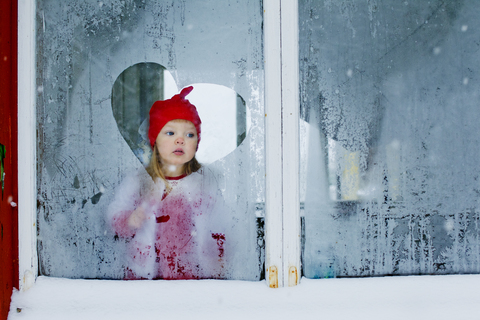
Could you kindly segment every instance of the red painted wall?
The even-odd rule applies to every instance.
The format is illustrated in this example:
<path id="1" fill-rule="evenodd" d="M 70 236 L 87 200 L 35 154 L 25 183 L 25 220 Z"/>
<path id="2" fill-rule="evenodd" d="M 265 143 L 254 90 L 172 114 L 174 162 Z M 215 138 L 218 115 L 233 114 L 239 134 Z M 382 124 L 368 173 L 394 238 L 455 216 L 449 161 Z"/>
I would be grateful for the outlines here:
<path id="1" fill-rule="evenodd" d="M 18 288 L 18 208 L 10 206 L 10 201 L 17 203 L 17 192 L 18 188 L 17 179 L 17 0 L 0 0 L 0 142 L 5 148 L 5 156 L 3 160 L 3 165 L 5 174 L 2 197 L 2 184 L 0 175 L 0 320 L 7 319 L 10 305 L 10 299 L 13 287 Z M 2 152 L 0 148 L 0 167 L 1 165 Z"/>

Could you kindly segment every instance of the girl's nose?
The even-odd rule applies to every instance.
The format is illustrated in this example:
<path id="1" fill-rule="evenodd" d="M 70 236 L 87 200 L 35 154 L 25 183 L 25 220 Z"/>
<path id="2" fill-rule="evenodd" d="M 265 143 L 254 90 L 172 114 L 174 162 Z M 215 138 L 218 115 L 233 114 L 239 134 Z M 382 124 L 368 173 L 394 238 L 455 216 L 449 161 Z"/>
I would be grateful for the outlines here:
<path id="1" fill-rule="evenodd" d="M 183 145 L 184 143 L 184 139 L 180 137 L 176 140 L 176 144 Z"/>

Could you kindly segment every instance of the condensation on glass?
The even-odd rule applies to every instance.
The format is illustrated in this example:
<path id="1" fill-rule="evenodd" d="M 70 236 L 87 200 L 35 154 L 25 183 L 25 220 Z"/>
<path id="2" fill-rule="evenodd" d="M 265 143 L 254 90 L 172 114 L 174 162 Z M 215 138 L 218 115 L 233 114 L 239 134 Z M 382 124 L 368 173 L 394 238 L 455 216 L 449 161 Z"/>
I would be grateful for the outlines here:
<path id="1" fill-rule="evenodd" d="M 264 254 L 263 233 L 264 173 L 262 15 L 261 1 L 222 1 L 86 0 L 63 1 L 37 0 L 37 43 L 38 221 L 37 233 L 40 274 L 57 277 L 122 279 L 124 275 L 125 255 L 125 240 L 115 235 L 108 226 L 106 212 L 124 178 L 131 172 L 142 171 L 148 160 L 150 150 L 145 136 L 149 108 L 154 101 L 169 98 L 186 86 L 194 85 L 191 102 L 196 104 L 203 122 L 198 158 L 213 175 L 223 202 L 224 216 L 230 228 L 225 234 L 230 253 L 224 278 L 256 280 L 262 278 Z"/>
<path id="2" fill-rule="evenodd" d="M 301 167 L 301 194 L 304 224 L 303 273 L 310 278 L 387 275 L 473 273 L 480 273 L 480 170 L 478 164 L 480 157 L 480 109 L 479 82 L 480 62 L 478 41 L 480 26 L 480 7 L 474 1 L 345 1 L 303 1 L 299 2 L 301 102 Z"/>

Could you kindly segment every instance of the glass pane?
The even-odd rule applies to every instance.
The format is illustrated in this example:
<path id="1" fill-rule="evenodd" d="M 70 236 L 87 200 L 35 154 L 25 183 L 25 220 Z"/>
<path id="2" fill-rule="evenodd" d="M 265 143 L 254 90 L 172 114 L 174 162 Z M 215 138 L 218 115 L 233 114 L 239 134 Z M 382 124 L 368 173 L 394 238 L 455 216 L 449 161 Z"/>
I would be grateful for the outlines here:
<path id="1" fill-rule="evenodd" d="M 479 183 L 480 171 L 477 162 L 480 152 L 478 123 L 480 119 L 478 73 L 480 69 L 477 39 L 480 34 L 478 15 L 480 7 L 472 1 L 305 1 L 299 4 L 300 29 L 301 122 L 302 199 L 304 203 L 304 247 L 303 258 L 304 274 L 309 278 L 413 274 L 478 273 L 480 269 Z"/>
<path id="2" fill-rule="evenodd" d="M 168 246 L 158 239 L 168 233 L 186 243 L 182 254 L 191 257 L 189 278 L 262 279 L 264 254 L 263 237 L 264 171 L 264 136 L 262 36 L 262 1 L 199 1 L 115 0 L 75 0 L 71 1 L 37 0 L 37 29 L 38 203 L 38 249 L 40 274 L 58 277 L 124 279 L 132 269 L 132 243 L 156 242 L 150 256 L 156 266 L 174 259 L 178 265 L 176 276 L 159 272 L 145 276 L 140 271 L 136 278 L 180 278 L 180 259 L 174 249 L 162 259 L 159 252 Z M 152 187 L 156 185 L 146 171 L 152 152 L 148 137 L 149 111 L 154 101 L 168 99 L 190 84 L 195 88 L 186 98 L 195 105 L 202 121 L 201 139 L 196 156 L 203 168 L 182 179 L 169 182 L 172 194 L 165 192 L 154 198 L 158 205 L 170 202 L 173 212 L 182 207 L 189 215 L 184 222 L 176 222 L 169 232 L 158 226 L 169 225 L 161 215 L 157 217 L 152 233 L 136 231 L 135 236 L 123 234 L 114 228 L 115 213 L 124 209 L 132 212 L 139 206 L 132 200 L 145 185 Z M 196 207 L 189 204 L 173 205 L 173 189 L 182 184 L 180 197 L 185 201 L 187 192 L 197 197 Z M 174 229 L 182 224 L 186 228 L 181 231 Z M 205 253 L 214 250 L 214 259 Z"/>

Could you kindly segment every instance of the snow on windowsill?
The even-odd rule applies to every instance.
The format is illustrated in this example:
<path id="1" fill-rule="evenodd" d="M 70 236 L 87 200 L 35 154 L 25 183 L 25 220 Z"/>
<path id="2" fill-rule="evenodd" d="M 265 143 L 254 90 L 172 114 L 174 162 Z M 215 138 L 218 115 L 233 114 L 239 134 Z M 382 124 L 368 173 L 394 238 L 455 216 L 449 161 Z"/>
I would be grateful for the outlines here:
<path id="1" fill-rule="evenodd" d="M 34 287 L 25 292 L 13 292 L 9 320 L 26 319 L 70 320 L 83 319 L 121 320 L 126 319 L 248 319 L 378 319 L 423 319 L 480 319 L 480 275 L 452 275 L 450 276 L 422 276 L 311 280 L 303 278 L 300 285 L 292 288 L 271 289 L 263 282 L 206 280 L 196 281 L 120 281 L 98 280 L 75 280 L 44 277 L 39 277 Z"/>

